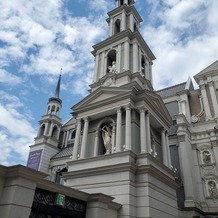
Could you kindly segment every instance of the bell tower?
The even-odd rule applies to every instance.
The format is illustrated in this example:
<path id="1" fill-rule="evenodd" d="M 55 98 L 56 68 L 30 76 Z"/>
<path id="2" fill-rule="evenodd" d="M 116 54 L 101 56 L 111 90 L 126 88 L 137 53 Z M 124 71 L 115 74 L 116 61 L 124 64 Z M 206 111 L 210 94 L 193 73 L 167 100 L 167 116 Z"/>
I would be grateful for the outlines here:
<path id="1" fill-rule="evenodd" d="M 103 193 L 112 196 L 114 201 L 123 205 L 116 217 L 177 217 L 179 213 L 176 209 L 176 185 L 171 167 L 171 162 L 168 137 L 169 128 L 172 121 L 169 113 L 160 96 L 153 91 L 152 82 L 152 63 L 155 57 L 139 32 L 139 27 L 142 19 L 134 6 L 134 0 L 116 0 L 116 7 L 108 13 L 108 18 L 109 36 L 104 40 L 93 46 L 93 54 L 95 58 L 94 81 L 91 85 L 90 94 L 72 107 L 75 122 L 73 127 L 76 131 L 72 154 L 72 160 L 67 162 L 67 171 L 62 174 L 66 186 L 74 188 L 90 193 Z M 106 213 L 99 217 L 115 217 Z"/>
<path id="2" fill-rule="evenodd" d="M 62 105 L 62 101 L 59 97 L 60 89 L 61 76 L 60 74 L 56 87 L 55 92 L 53 97 L 49 98 L 46 109 L 45 116 L 44 114 L 39 122 L 39 127 L 37 136 L 35 139 L 35 144 L 30 146 L 29 158 L 28 159 L 27 166 L 34 169 L 47 173 L 48 173 L 48 167 L 50 158 L 59 151 L 58 146 L 59 148 L 59 139 L 61 127 L 62 125 L 61 121 L 60 112 Z"/>
<path id="3" fill-rule="evenodd" d="M 134 6 L 134 0 L 116 0 L 116 7 L 112 11 L 108 12 L 108 16 L 107 21 L 109 29 L 109 37 L 105 40 L 93 46 L 94 50 L 92 53 L 95 57 L 94 83 L 91 85 L 92 91 L 96 90 L 100 85 L 113 86 L 119 87 L 128 84 L 132 75 L 137 76 L 139 80 L 143 80 L 143 88 L 147 89 L 152 90 L 152 67 L 153 61 L 155 57 L 150 49 L 144 40 L 139 32 L 140 23 L 142 22 L 142 18 L 137 11 Z M 125 76 L 128 74 L 129 76 Z M 110 83 L 108 76 L 110 79 Z"/>

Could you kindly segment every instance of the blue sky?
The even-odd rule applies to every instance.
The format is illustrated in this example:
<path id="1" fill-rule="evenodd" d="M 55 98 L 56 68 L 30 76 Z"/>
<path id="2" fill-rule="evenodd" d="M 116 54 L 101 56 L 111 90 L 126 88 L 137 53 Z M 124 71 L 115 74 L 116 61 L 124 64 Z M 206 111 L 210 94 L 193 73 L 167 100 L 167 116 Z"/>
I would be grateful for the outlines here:
<path id="1" fill-rule="evenodd" d="M 63 122 L 70 118 L 71 107 L 88 94 L 89 85 L 92 81 L 94 65 L 94 58 L 91 54 L 92 46 L 108 36 L 108 27 L 106 21 L 107 13 L 115 7 L 115 0 L 96 0 L 92 1 L 82 0 L 33 0 L 29 1 L 23 0 L 0 0 L 0 82 L 0 164 L 8 165 L 19 164 L 26 164 L 29 149 L 29 145 L 33 144 L 38 128 L 38 122 L 45 111 L 48 98 L 53 95 L 60 71 L 62 67 L 62 77 L 60 97 L 63 101 L 63 107 L 61 111 Z M 186 81 L 213 62 L 218 59 L 218 30 L 217 26 L 218 20 L 218 0 L 136 0 L 135 6 L 144 20 L 139 30 L 156 57 L 153 66 L 154 89 L 159 89 Z"/>

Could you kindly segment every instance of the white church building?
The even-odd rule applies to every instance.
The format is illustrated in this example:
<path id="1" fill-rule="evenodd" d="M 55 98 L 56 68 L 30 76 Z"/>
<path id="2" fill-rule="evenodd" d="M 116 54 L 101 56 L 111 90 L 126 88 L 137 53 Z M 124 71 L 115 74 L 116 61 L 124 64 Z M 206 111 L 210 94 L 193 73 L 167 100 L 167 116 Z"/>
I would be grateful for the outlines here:
<path id="1" fill-rule="evenodd" d="M 194 76 L 199 89 L 195 89 L 190 78 L 186 82 L 157 91 L 153 90 L 152 65 L 155 57 L 139 32 L 139 26 L 142 21 L 141 17 L 134 6 L 134 0 L 116 0 L 116 7 L 108 13 L 109 37 L 93 46 L 92 54 L 95 58 L 95 64 L 94 73 L 89 95 L 72 107 L 72 117 L 66 122 L 62 124 L 60 113 L 63 101 L 59 98 L 60 91 L 61 75 L 58 81 L 54 96 L 49 98 L 45 113 L 39 122 L 39 130 L 35 140 L 35 144 L 30 146 L 29 158 L 27 166 L 48 175 L 46 179 L 51 181 L 52 186 L 57 185 L 60 193 L 63 187 L 65 196 L 71 188 L 78 199 L 80 195 L 92 196 L 91 198 L 87 197 L 86 212 L 84 217 L 91 218 L 195 218 L 218 217 L 218 94 L 218 60 Z M 36 209 L 31 209 L 31 218 L 36 217 Z M 38 217 L 57 217 L 48 215 L 51 211 L 47 215 Z M 62 216 L 76 218 L 83 216 L 72 216 Z"/>

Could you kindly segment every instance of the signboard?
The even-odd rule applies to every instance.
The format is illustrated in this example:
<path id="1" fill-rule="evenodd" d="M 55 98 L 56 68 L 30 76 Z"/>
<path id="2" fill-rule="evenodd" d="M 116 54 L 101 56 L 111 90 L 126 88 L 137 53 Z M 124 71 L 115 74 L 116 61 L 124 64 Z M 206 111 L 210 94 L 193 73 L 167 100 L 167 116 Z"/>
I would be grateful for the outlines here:
<path id="1" fill-rule="evenodd" d="M 61 206 L 63 207 L 65 204 L 65 195 L 60 194 L 56 194 L 56 198 L 55 203 L 56 205 Z"/>
<path id="2" fill-rule="evenodd" d="M 27 167 L 37 170 L 39 169 L 40 162 L 42 153 L 43 150 L 41 149 L 42 150 L 31 151 L 29 154 L 29 155 L 27 163 Z"/>

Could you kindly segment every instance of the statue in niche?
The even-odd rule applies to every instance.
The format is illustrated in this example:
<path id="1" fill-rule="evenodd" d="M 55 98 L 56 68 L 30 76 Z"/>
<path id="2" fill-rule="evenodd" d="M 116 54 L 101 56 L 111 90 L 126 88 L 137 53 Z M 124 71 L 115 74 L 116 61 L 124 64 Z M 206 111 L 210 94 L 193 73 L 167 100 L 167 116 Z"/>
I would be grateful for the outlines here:
<path id="1" fill-rule="evenodd" d="M 211 154 L 208 150 L 204 150 L 206 151 L 203 151 L 202 155 L 203 153 L 203 162 L 206 164 L 208 164 L 212 162 L 211 159 Z"/>
<path id="2" fill-rule="evenodd" d="M 112 63 L 112 66 L 108 66 L 109 72 L 110 73 L 117 73 L 116 68 L 116 63 L 114 60 Z"/>
<path id="3" fill-rule="evenodd" d="M 208 187 L 209 195 L 212 196 L 212 197 L 217 195 L 217 191 L 216 184 L 214 181 L 209 181 L 208 183 Z"/>
<path id="4" fill-rule="evenodd" d="M 112 143 L 112 139 L 111 141 L 112 136 L 112 132 L 110 127 L 106 125 L 104 127 L 103 125 L 102 132 L 102 136 L 104 144 L 104 146 L 106 150 L 106 154 L 110 154 L 111 153 Z"/>

